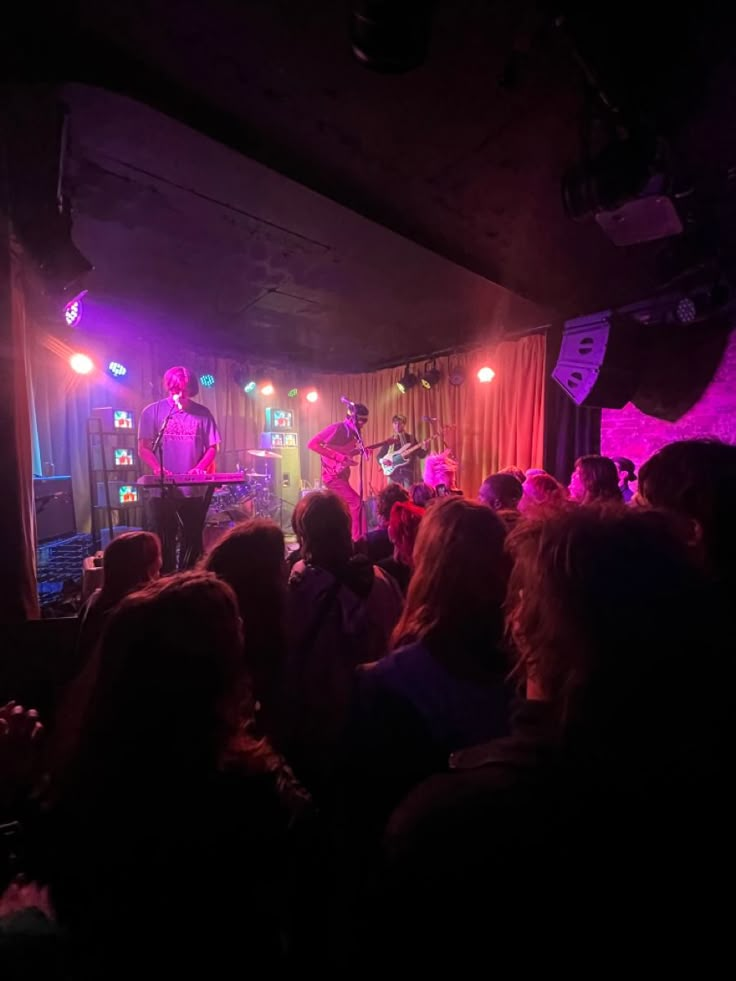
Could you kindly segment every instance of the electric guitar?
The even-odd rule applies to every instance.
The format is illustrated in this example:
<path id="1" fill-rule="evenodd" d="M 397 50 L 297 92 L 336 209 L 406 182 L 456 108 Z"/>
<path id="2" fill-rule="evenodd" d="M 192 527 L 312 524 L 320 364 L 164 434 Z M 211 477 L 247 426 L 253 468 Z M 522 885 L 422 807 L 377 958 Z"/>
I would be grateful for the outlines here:
<path id="1" fill-rule="evenodd" d="M 343 452 L 331 447 L 330 448 L 336 456 L 332 457 L 321 456 L 323 480 L 326 482 L 335 478 L 347 467 L 354 467 L 358 465 L 359 461 L 358 457 L 360 453 L 360 449 L 356 448 L 347 452 Z M 384 444 L 376 443 L 365 447 L 366 451 L 370 451 Z"/>
<path id="2" fill-rule="evenodd" d="M 412 454 L 427 447 L 432 441 L 443 436 L 450 426 L 443 426 L 441 430 L 422 441 L 405 445 L 395 452 L 387 454 L 378 460 L 378 462 L 385 476 L 389 477 L 393 474 L 395 470 L 407 464 Z"/>

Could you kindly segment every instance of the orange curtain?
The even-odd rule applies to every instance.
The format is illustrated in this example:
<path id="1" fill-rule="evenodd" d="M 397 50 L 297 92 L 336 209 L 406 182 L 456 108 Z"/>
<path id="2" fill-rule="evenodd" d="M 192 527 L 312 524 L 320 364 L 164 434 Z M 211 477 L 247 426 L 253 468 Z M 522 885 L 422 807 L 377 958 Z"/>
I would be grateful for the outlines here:
<path id="1" fill-rule="evenodd" d="M 398 412 L 407 416 L 407 429 L 420 440 L 443 426 L 449 426 L 444 438 L 459 460 L 458 484 L 468 496 L 475 496 L 482 480 L 491 473 L 505 466 L 515 464 L 524 469 L 542 466 L 545 375 L 545 337 L 539 334 L 439 360 L 438 365 L 444 376 L 438 386 L 428 391 L 419 384 L 403 396 L 395 384 L 405 370 L 405 366 L 367 374 L 318 376 L 314 381 L 320 392 L 320 400 L 311 406 L 300 401 L 300 437 L 302 448 L 302 476 L 313 484 L 319 482 L 319 459 L 305 448 L 311 435 L 328 424 L 344 417 L 345 407 L 339 400 L 342 394 L 369 407 L 371 417 L 363 433 L 367 444 L 381 441 L 391 434 L 391 417 Z M 379 491 L 386 482 L 374 455 L 366 471 L 366 496 Z M 449 367 L 460 368 L 465 374 L 464 384 L 452 386 L 447 378 Z M 483 366 L 491 367 L 496 374 L 490 383 L 479 383 L 476 372 Z M 410 365 L 412 371 L 421 372 L 425 365 L 421 362 Z M 436 417 L 437 423 L 424 422 L 423 416 Z"/>

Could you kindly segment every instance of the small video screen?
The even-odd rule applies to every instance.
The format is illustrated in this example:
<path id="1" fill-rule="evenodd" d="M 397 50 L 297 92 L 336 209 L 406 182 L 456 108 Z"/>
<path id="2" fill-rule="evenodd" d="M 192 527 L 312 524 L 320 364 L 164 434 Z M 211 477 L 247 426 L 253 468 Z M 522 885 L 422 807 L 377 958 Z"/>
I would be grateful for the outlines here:
<path id="1" fill-rule="evenodd" d="M 122 449 L 116 448 L 114 451 L 114 459 L 116 467 L 130 467 L 134 466 L 134 462 L 133 451 L 129 449 Z"/>
<path id="2" fill-rule="evenodd" d="M 139 499 L 138 487 L 134 485 L 121 485 L 119 488 L 119 504 L 131 504 L 138 503 Z"/>
<path id="3" fill-rule="evenodd" d="M 131 430 L 134 428 L 133 423 L 133 413 L 126 410 L 114 410 L 113 417 L 113 425 L 114 429 Z"/>

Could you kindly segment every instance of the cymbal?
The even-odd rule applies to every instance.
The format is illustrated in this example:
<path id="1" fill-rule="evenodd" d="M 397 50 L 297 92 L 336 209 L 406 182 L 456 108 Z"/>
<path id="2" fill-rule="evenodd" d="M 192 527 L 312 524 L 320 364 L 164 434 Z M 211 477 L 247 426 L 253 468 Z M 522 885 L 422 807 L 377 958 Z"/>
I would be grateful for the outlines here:
<path id="1" fill-rule="evenodd" d="M 270 450 L 263 450 L 259 449 L 257 450 L 252 450 L 248 451 L 249 455 L 261 458 L 272 459 L 281 459 L 281 454 L 277 452 Z"/>
<path id="2" fill-rule="evenodd" d="M 266 479 L 269 475 L 265 473 L 258 473 L 254 471 L 248 471 L 248 476 L 254 478 Z"/>

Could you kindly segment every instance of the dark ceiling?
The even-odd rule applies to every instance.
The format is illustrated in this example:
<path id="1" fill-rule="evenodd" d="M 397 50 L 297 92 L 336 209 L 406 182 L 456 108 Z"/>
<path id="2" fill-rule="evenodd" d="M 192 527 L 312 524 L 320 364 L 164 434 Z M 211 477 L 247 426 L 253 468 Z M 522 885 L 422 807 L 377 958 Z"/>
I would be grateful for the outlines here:
<path id="1" fill-rule="evenodd" d="M 706 1 L 677 14 L 672 3 L 564 4 L 438 0 L 433 6 L 429 51 L 423 66 L 400 76 L 367 71 L 351 54 L 348 29 L 349 4 L 339 0 L 213 0 L 207 4 L 190 0 L 82 0 L 57 10 L 42 37 L 35 24 L 19 28 L 11 68 L 16 78 L 86 82 L 134 97 L 455 263 L 565 317 L 637 299 L 686 271 L 713 261 L 731 265 L 731 191 L 736 153 L 734 127 L 726 125 L 735 92 L 733 15 Z M 581 157 L 581 134 L 588 129 L 600 141 L 601 133 L 633 124 L 667 139 L 686 234 L 670 241 L 616 248 L 592 221 L 573 223 L 563 213 L 559 189 L 561 174 Z M 447 345 L 462 341 L 448 324 Z M 621 110 L 612 116 L 603 99 Z"/>

